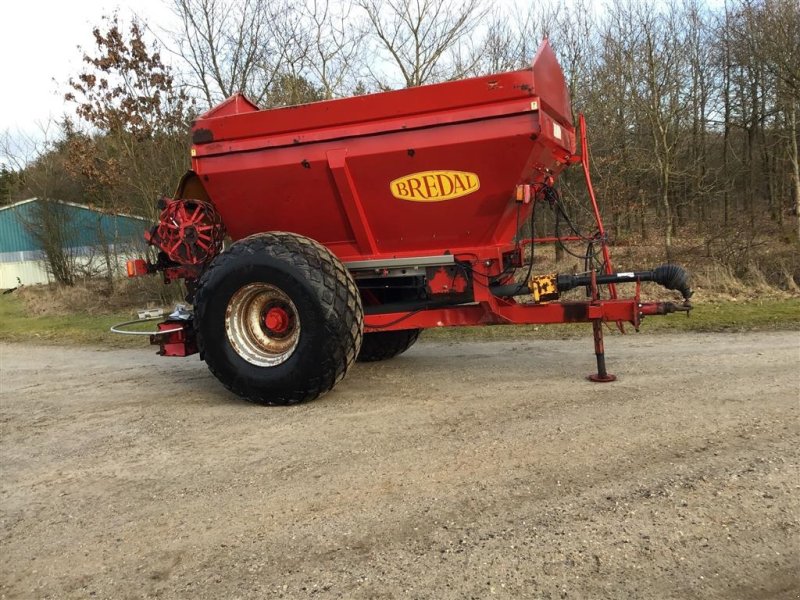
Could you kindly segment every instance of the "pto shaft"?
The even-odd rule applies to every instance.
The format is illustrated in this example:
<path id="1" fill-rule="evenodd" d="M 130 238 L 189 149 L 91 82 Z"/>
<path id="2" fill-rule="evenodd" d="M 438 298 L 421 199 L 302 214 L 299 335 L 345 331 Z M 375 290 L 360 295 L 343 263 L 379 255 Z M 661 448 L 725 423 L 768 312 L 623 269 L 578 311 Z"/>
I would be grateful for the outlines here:
<path id="1" fill-rule="evenodd" d="M 541 295 L 541 300 L 552 300 L 557 299 L 559 294 L 579 287 L 592 285 L 592 274 L 575 275 L 569 274 L 556 274 L 558 275 L 533 277 L 529 282 L 492 286 L 491 290 L 494 295 L 504 297 L 532 294 L 536 296 Z M 693 294 L 689 284 L 689 276 L 681 266 L 668 264 L 659 266 L 652 270 L 633 272 L 626 272 L 607 274 L 596 274 L 594 278 L 597 285 L 603 285 L 641 281 L 651 281 L 659 284 L 668 289 L 679 291 L 687 303 Z M 546 285 L 546 292 L 542 289 Z"/>

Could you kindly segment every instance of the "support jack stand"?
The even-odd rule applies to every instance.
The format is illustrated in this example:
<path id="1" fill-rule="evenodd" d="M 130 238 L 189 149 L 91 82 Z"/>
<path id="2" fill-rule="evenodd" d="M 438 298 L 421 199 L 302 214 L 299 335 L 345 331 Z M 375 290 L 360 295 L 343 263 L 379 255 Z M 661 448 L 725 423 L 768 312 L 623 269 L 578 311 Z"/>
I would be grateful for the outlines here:
<path id="1" fill-rule="evenodd" d="M 587 377 L 590 381 L 599 383 L 612 382 L 618 378 L 615 375 L 607 373 L 605 361 L 602 324 L 600 319 L 592 321 L 595 352 L 597 363 L 597 373 L 592 374 Z"/>

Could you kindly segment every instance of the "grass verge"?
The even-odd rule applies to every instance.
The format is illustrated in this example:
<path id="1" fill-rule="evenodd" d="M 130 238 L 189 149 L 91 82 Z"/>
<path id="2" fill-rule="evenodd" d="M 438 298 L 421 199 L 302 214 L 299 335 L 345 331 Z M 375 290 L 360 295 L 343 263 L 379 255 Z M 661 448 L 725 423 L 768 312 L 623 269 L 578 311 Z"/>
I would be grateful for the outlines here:
<path id="1" fill-rule="evenodd" d="M 10 294 L 0 296 L 0 341 L 54 344 L 76 344 L 117 348 L 148 346 L 148 339 L 144 336 L 123 336 L 110 333 L 109 328 L 114 324 L 135 318 L 131 312 L 96 315 L 85 313 L 62 315 L 29 315 L 22 300 Z M 729 301 L 698 304 L 689 317 L 679 314 L 647 318 L 642 325 L 642 332 L 732 332 L 778 330 L 800 330 L 800 298 L 735 302 Z M 517 339 L 534 335 L 538 338 L 557 339 L 588 335 L 590 331 L 588 324 L 565 324 L 561 325 L 543 325 L 447 328 L 429 330 L 424 337 L 430 340 L 492 340 Z M 145 323 L 138 330 L 154 329 L 154 323 Z M 609 332 L 616 332 L 616 328 L 608 327 Z"/>
<path id="2" fill-rule="evenodd" d="M 144 346 L 148 345 L 148 338 L 144 336 L 127 336 L 112 334 L 109 330 L 112 325 L 134 319 L 135 315 L 130 310 L 100 315 L 85 313 L 78 313 L 59 315 L 31 315 L 24 302 L 13 294 L 0 295 L 0 341 L 11 342 L 28 342 L 48 344 L 75 344 L 117 348 Z M 153 323 L 148 323 L 150 329 L 154 328 Z M 148 329 L 144 324 L 139 330 Z"/>
<path id="3" fill-rule="evenodd" d="M 800 298 L 756 300 L 744 302 L 725 301 L 697 304 L 688 316 L 678 313 L 665 316 L 653 316 L 645 318 L 640 330 L 645 333 L 704 332 L 730 332 L 788 330 L 800 330 Z M 558 339 L 591 335 L 590 324 L 527 325 L 508 327 L 441 328 L 426 332 L 426 339 L 439 340 L 475 339 L 492 340 L 516 339 L 532 336 L 548 339 Z M 606 333 L 620 334 L 613 323 L 606 328 Z M 626 331 L 633 331 L 632 326 L 626 324 Z"/>

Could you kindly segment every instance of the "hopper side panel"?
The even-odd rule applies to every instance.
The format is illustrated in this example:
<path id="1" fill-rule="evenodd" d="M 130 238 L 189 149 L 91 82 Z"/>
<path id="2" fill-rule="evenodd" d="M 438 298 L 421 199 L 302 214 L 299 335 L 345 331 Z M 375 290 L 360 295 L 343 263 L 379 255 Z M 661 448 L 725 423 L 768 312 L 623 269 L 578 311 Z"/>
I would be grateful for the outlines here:
<path id="1" fill-rule="evenodd" d="M 540 181 L 546 169 L 556 174 L 564 165 L 541 136 L 539 112 L 531 111 L 511 116 L 285 148 L 233 153 L 196 159 L 196 167 L 234 240 L 260 231 L 281 230 L 299 233 L 313 238 L 330 247 L 339 257 L 351 260 L 397 254 L 424 254 L 440 252 L 444 249 L 500 243 L 498 233 L 512 231 L 516 214 L 512 198 L 517 183 Z M 475 174 L 480 187 L 463 196 L 439 201 L 432 197 L 418 202 L 394 197 L 390 183 L 402 178 L 430 172 Z M 358 244 L 340 193 L 328 161 L 330 153 L 342 154 L 375 244 L 375 253 L 365 254 L 364 244 Z"/>

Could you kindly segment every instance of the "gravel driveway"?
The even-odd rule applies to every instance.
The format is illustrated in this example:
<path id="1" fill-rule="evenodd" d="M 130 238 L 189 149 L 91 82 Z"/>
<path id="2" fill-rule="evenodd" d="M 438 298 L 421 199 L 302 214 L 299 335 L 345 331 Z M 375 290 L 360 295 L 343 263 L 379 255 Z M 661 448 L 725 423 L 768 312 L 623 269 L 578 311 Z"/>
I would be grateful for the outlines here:
<path id="1" fill-rule="evenodd" d="M 419 343 L 406 354 L 389 362 L 360 365 L 332 393 L 310 404 L 287 408 L 263 408 L 242 402 L 225 391 L 197 359 L 160 359 L 151 349 L 110 351 L 25 345 L 0 345 L 0 598 L 349 598 L 614 598 L 747 599 L 800 597 L 800 336 L 795 332 L 740 334 L 631 335 L 607 340 L 609 369 L 621 377 L 615 384 L 591 384 L 582 378 L 594 368 L 591 340 Z"/>

